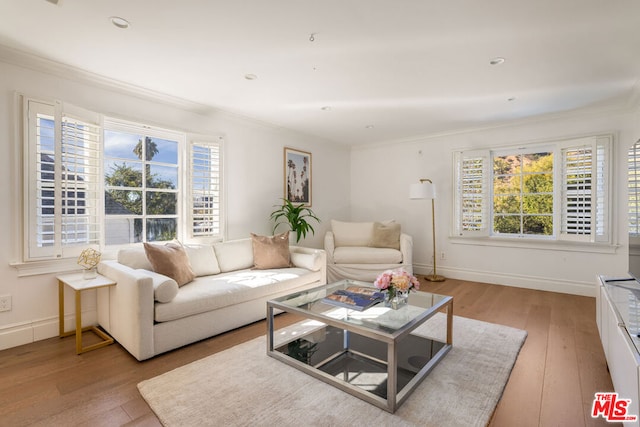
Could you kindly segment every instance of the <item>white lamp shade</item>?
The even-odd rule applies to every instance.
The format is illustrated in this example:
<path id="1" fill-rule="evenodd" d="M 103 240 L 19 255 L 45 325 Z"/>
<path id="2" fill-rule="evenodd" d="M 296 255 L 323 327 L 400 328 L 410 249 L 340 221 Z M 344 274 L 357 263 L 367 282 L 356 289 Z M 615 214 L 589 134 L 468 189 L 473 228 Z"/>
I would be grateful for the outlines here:
<path id="1" fill-rule="evenodd" d="M 423 183 L 417 183 L 411 184 L 410 188 L 410 192 L 409 199 L 436 199 L 436 190 L 434 184 L 427 181 Z"/>

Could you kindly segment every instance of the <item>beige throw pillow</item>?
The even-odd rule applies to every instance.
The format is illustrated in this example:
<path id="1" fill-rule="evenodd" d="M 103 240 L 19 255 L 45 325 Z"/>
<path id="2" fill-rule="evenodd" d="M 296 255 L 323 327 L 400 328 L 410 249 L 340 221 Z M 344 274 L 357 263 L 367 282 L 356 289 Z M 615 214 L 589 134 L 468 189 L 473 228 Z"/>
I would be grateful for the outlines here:
<path id="1" fill-rule="evenodd" d="M 373 233 L 372 247 L 381 248 L 390 248 L 400 250 L 400 242 L 401 226 L 397 223 L 388 223 L 384 224 L 379 222 L 374 222 Z"/>
<path id="2" fill-rule="evenodd" d="M 184 249 L 180 244 L 174 243 L 167 243 L 165 246 L 146 243 L 144 243 L 145 252 L 155 272 L 169 277 L 173 279 L 177 282 L 178 286 L 182 286 L 192 281 L 196 277 L 191 267 L 186 253 Z"/>
<path id="3" fill-rule="evenodd" d="M 282 268 L 290 267 L 291 264 L 289 246 L 289 231 L 281 234 L 272 236 L 262 236 L 251 233 L 252 244 L 253 248 L 254 265 L 254 269 L 259 269 Z"/>

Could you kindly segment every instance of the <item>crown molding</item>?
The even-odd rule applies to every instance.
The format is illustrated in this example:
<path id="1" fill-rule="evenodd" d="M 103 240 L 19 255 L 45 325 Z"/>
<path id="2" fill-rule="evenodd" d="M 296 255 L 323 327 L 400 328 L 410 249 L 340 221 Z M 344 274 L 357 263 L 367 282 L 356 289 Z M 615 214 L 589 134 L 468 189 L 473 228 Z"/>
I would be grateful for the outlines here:
<path id="1" fill-rule="evenodd" d="M 38 55 L 0 44 L 0 61 L 13 65 L 39 72 L 44 72 L 68 80 L 87 84 L 111 91 L 155 102 L 159 102 L 193 112 L 201 114 L 206 114 L 218 110 L 210 106 L 130 84 L 75 67 Z"/>
<path id="2" fill-rule="evenodd" d="M 483 126 L 473 126 L 457 129 L 447 130 L 440 132 L 418 135 L 400 139 L 383 141 L 378 143 L 374 143 L 355 145 L 350 148 L 353 150 L 363 150 L 388 146 L 396 146 L 400 144 L 411 144 L 433 139 L 500 129 L 534 124 L 563 119 L 583 118 L 595 116 L 636 113 L 640 108 L 640 86 L 636 83 L 633 87 L 629 95 L 623 105 L 612 105 L 604 107 L 587 107 L 573 110 L 551 113 L 519 119 L 507 120 L 494 123 Z"/>

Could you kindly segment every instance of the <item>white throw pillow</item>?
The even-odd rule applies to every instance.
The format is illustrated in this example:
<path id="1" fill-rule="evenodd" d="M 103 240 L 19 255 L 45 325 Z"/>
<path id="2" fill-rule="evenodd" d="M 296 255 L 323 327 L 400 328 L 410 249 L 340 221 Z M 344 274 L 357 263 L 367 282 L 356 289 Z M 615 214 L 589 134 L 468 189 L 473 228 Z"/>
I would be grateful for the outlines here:
<path id="1" fill-rule="evenodd" d="M 221 271 L 212 245 L 207 245 L 185 244 L 184 248 L 186 252 L 193 271 L 197 277 L 219 274 Z"/>
<path id="2" fill-rule="evenodd" d="M 216 243 L 213 245 L 215 253 L 221 272 L 226 272 L 252 268 L 254 265 L 252 240 L 248 238 L 246 239 L 242 239 Z"/>
<path id="3" fill-rule="evenodd" d="M 153 267 L 147 257 L 144 247 L 140 245 L 135 247 L 120 249 L 118 252 L 117 261 L 121 264 L 125 265 L 133 269 L 143 269 L 152 271 Z"/>
<path id="4" fill-rule="evenodd" d="M 334 220 L 331 220 L 331 225 L 334 236 L 335 247 L 346 246 L 370 246 L 373 239 L 374 222 L 346 222 Z"/>
<path id="5" fill-rule="evenodd" d="M 154 291 L 154 298 L 156 302 L 166 303 L 172 301 L 178 293 L 179 287 L 176 281 L 169 277 L 150 270 L 142 269 L 136 269 L 151 277 L 152 279 Z"/>

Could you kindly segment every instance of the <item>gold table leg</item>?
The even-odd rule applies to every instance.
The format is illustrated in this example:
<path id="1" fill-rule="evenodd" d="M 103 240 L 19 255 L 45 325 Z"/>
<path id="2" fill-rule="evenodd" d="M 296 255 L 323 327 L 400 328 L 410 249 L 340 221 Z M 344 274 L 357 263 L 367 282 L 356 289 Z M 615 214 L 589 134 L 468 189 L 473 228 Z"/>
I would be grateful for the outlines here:
<path id="1" fill-rule="evenodd" d="M 113 338 L 95 326 L 89 326 L 82 329 L 81 306 L 81 290 L 75 290 L 75 330 L 67 331 L 64 330 L 64 282 L 58 280 L 59 314 L 59 335 L 61 338 L 76 334 L 75 335 L 76 341 L 76 353 L 79 354 L 103 347 L 111 344 L 114 342 Z M 92 331 L 102 339 L 102 341 L 85 347 L 82 344 L 82 333 L 86 331 Z"/>

